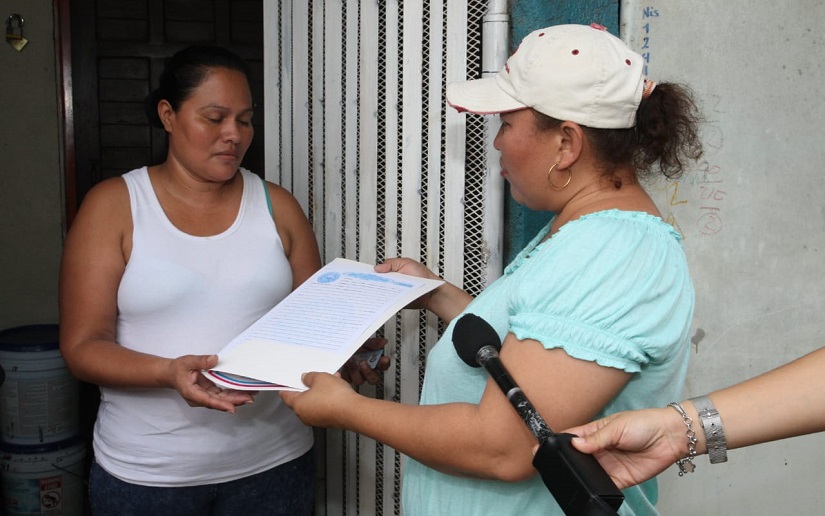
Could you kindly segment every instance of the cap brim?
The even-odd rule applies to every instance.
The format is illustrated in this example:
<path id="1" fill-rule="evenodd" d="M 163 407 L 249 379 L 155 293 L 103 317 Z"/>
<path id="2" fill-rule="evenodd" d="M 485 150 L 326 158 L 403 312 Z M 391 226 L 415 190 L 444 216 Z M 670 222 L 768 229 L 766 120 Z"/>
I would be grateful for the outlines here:
<path id="1" fill-rule="evenodd" d="M 518 110 L 528 107 L 503 91 L 498 85 L 495 77 L 474 80 L 447 84 L 446 95 L 448 104 L 460 112 L 468 112 L 478 114 L 495 114 Z"/>

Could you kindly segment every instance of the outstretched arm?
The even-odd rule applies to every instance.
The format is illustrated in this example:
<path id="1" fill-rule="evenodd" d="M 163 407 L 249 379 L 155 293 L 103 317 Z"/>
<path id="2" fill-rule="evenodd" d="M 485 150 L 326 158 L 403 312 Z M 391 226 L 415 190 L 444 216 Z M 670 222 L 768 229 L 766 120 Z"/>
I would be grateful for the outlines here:
<path id="1" fill-rule="evenodd" d="M 777 369 L 709 395 L 722 419 L 728 450 L 825 430 L 825 375 L 821 374 L 825 366 L 825 347 L 820 349 Z M 680 415 L 670 407 L 618 413 L 588 424 L 572 428 L 566 431 L 583 437 L 572 441 L 575 447 L 584 452 L 593 453 L 620 488 L 636 484 L 653 477 L 687 454 L 686 428 Z M 698 420 L 697 411 L 691 402 L 681 403 L 689 417 L 694 421 L 693 426 L 698 441 L 696 445 L 697 453 L 706 453 L 705 437 Z"/>
<path id="2" fill-rule="evenodd" d="M 472 296 L 453 284 L 446 282 L 437 288 L 409 305 L 408 308 L 418 308 L 428 310 L 443 320 L 448 323 L 463 311 L 472 300 Z M 432 279 L 441 279 L 425 266 L 411 259 L 398 257 L 389 259 L 375 266 L 376 272 L 398 272 L 414 276 Z"/>
<path id="3" fill-rule="evenodd" d="M 307 425 L 339 428 L 359 433 L 383 443 L 428 466 L 448 474 L 511 481 L 522 480 L 534 475 L 531 450 L 536 440 L 495 383 L 490 380 L 478 404 L 450 403 L 435 405 L 410 405 L 362 396 L 355 392 L 342 379 L 323 373 L 306 373 L 303 382 L 310 388 L 302 393 L 281 391 L 281 397 Z M 631 375 L 623 371 L 572 358 L 560 349 L 546 350 L 538 341 L 528 340 L 519 341 L 510 333 L 502 346 L 501 360 L 551 427 L 561 428 L 591 419 L 626 383 Z M 575 397 L 577 404 L 568 403 Z"/>

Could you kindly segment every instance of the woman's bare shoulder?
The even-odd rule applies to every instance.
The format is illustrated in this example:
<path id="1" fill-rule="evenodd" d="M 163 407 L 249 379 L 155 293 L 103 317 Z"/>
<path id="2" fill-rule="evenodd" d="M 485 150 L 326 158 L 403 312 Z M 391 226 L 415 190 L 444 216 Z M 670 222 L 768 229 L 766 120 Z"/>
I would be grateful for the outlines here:
<path id="1" fill-rule="evenodd" d="M 98 183 L 91 188 L 82 201 L 73 225 L 90 226 L 99 228 L 103 227 L 123 229 L 131 224 L 131 206 L 129 192 L 125 181 L 121 176 L 107 179 Z"/>

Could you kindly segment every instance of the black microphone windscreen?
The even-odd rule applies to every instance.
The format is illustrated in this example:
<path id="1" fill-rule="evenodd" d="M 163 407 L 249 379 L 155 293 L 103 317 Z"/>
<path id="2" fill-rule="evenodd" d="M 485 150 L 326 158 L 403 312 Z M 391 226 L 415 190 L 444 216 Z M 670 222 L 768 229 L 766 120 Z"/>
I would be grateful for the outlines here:
<path id="1" fill-rule="evenodd" d="M 467 313 L 457 320 L 453 330 L 452 340 L 457 353 L 462 360 L 468 365 L 472 367 L 479 367 L 480 365 L 476 359 L 476 355 L 481 348 L 489 345 L 494 347 L 497 351 L 501 349 L 501 341 L 498 335 L 491 325 L 481 317 L 471 313 Z"/>

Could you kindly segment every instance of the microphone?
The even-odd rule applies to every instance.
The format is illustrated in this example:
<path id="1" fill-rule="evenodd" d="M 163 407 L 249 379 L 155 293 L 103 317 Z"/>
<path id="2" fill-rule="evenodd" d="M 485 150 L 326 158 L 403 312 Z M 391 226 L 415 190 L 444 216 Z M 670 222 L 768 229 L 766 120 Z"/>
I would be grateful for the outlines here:
<path id="1" fill-rule="evenodd" d="M 510 375 L 499 358 L 498 353 L 501 347 L 501 343 L 497 333 L 485 320 L 474 314 L 468 313 L 463 316 L 457 321 L 453 331 L 453 344 L 460 358 L 468 365 L 475 368 L 484 367 L 508 399 L 527 426 L 539 442 L 553 434 L 550 428 Z"/>
<path id="2" fill-rule="evenodd" d="M 601 515 L 615 515 L 623 502 L 624 496 L 594 457 L 574 449 L 571 442 L 574 435 L 553 432 L 505 368 L 498 355 L 502 345 L 498 334 L 485 320 L 474 314 L 468 313 L 457 320 L 453 330 L 453 343 L 459 357 L 470 367 L 483 367 L 491 376 L 540 444 L 539 448 L 533 459 L 533 465 L 539 473 L 544 483 L 566 515 L 596 516 Z"/>

